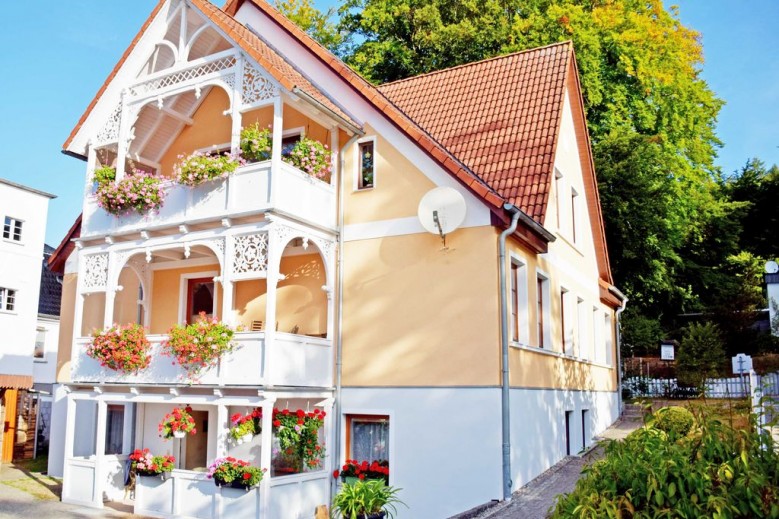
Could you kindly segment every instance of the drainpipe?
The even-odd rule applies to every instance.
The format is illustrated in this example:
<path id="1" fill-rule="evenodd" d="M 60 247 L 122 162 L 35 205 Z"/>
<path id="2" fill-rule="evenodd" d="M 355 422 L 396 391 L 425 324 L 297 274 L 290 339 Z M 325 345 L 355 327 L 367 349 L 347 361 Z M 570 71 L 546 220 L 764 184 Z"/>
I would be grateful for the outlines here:
<path id="1" fill-rule="evenodd" d="M 623 405 L 622 398 L 622 381 L 621 348 L 621 313 L 625 310 L 628 300 L 628 299 L 620 290 L 613 286 L 609 286 L 609 291 L 623 301 L 620 308 L 618 308 L 615 314 L 616 324 L 616 347 L 617 369 L 617 385 L 618 407 L 620 417 L 622 414 L 622 409 Z"/>
<path id="2" fill-rule="evenodd" d="M 345 187 L 344 172 L 344 153 L 362 134 L 356 133 L 339 149 L 338 173 L 339 189 L 338 212 L 338 223 L 337 274 L 338 279 L 336 292 L 338 315 L 336 338 L 336 391 L 331 420 L 335 420 L 335 443 L 332 453 L 336 464 L 340 464 L 341 431 L 342 352 L 343 299 L 344 272 L 343 259 L 344 235 L 344 215 L 345 211 L 344 196 Z M 336 485 L 331 483 L 331 503 L 335 492 Z"/>
<path id="3" fill-rule="evenodd" d="M 511 447 L 510 434 L 510 397 L 508 320 L 506 300 L 506 270 L 505 266 L 506 248 L 506 238 L 515 232 L 522 213 L 515 205 L 506 203 L 502 208 L 512 214 L 512 219 L 509 227 L 502 232 L 499 237 L 499 273 L 501 320 L 502 373 L 502 388 L 501 393 L 502 415 L 502 458 L 503 480 L 503 498 L 506 502 L 511 500 L 512 488 L 510 451 Z"/>

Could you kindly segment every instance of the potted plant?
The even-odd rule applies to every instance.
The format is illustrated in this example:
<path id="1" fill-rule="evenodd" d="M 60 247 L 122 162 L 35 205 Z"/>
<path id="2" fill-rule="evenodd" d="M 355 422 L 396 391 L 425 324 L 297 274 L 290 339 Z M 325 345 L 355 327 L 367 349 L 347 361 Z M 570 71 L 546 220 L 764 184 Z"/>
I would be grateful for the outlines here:
<path id="1" fill-rule="evenodd" d="M 89 357 L 99 361 L 101 365 L 110 369 L 127 374 L 134 374 L 148 366 L 151 359 L 149 353 L 151 346 L 145 334 L 144 328 L 136 323 L 123 326 L 116 325 L 107 329 L 93 332 L 92 340 L 88 347 L 86 352 Z"/>
<path id="2" fill-rule="evenodd" d="M 231 173 L 235 171 L 240 164 L 240 161 L 228 154 L 207 153 L 198 151 L 188 156 L 179 155 L 180 162 L 174 166 L 174 173 L 176 178 L 179 183 L 191 186 L 196 186 L 204 182 L 221 178 L 225 178 Z"/>
<path id="3" fill-rule="evenodd" d="M 344 485 L 334 497 L 332 511 L 335 516 L 345 519 L 376 519 L 393 518 L 397 512 L 396 505 L 401 504 L 406 505 L 396 497 L 400 489 L 385 485 L 379 480 L 368 480 L 360 481 L 350 485 Z"/>
<path id="4" fill-rule="evenodd" d="M 229 431 L 230 438 L 232 442 L 238 445 L 251 441 L 254 435 L 261 433 L 261 426 L 262 410 L 256 407 L 253 411 L 244 415 L 237 413 L 232 416 L 230 420 L 231 424 Z"/>
<path id="5" fill-rule="evenodd" d="M 317 179 L 329 182 L 331 173 L 331 152 L 327 146 L 315 140 L 303 136 L 294 146 L 289 154 L 283 157 L 284 161 L 294 166 L 303 172 Z"/>
<path id="6" fill-rule="evenodd" d="M 166 414 L 163 420 L 158 426 L 159 435 L 165 439 L 176 438 L 182 438 L 188 434 L 196 434 L 196 426 L 194 418 L 190 414 L 193 410 L 188 406 L 184 408 L 174 408 L 171 413 Z"/>
<path id="7" fill-rule="evenodd" d="M 243 488 L 247 491 L 260 483 L 266 470 L 250 465 L 249 462 L 230 457 L 216 459 L 208 468 L 207 478 L 214 480 L 216 486 L 229 486 L 233 488 Z"/>
<path id="8" fill-rule="evenodd" d="M 167 473 L 169 473 L 174 469 L 175 459 L 172 455 L 152 455 L 148 449 L 137 449 L 128 456 L 132 463 L 130 468 L 137 476 L 159 476 L 164 480 Z"/>
<path id="9" fill-rule="evenodd" d="M 271 160 L 272 140 L 271 128 L 260 128 L 259 122 L 242 129 L 240 144 L 242 158 L 248 162 L 257 162 Z"/>
<path id="10" fill-rule="evenodd" d="M 162 187 L 162 180 L 158 177 L 140 170 L 135 170 L 117 182 L 113 180 L 115 173 L 112 168 L 100 168 L 100 179 L 96 179 L 98 183 L 96 194 L 96 199 L 99 206 L 109 213 L 118 216 L 133 211 L 139 214 L 143 214 L 161 207 L 164 201 L 165 193 Z"/>
<path id="11" fill-rule="evenodd" d="M 196 377 L 203 369 L 216 365 L 221 356 L 232 351 L 236 345 L 232 342 L 234 331 L 231 327 L 215 318 L 208 318 L 202 311 L 196 322 L 188 325 L 177 324 L 168 331 L 168 338 L 162 344 L 164 355 L 173 356 L 186 371 L 190 378 Z"/>
<path id="12" fill-rule="evenodd" d="M 386 460 L 374 460 L 373 462 L 352 460 L 347 459 L 341 470 L 335 470 L 333 476 L 337 478 L 340 476 L 341 480 L 347 484 L 352 484 L 360 480 L 378 480 L 388 484 L 389 482 L 389 462 Z"/>

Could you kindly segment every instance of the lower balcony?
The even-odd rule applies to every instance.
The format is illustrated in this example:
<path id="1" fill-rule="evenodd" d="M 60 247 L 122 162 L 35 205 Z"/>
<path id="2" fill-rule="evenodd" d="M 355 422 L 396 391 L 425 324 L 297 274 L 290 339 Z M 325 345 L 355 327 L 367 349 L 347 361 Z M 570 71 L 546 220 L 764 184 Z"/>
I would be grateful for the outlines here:
<path id="1" fill-rule="evenodd" d="M 279 171 L 274 171 L 269 160 L 243 166 L 224 180 L 214 180 L 192 188 L 169 180 L 164 184 L 165 198 L 161 208 L 143 215 L 131 213 L 116 217 L 99 207 L 95 195 L 88 195 L 85 201 L 82 224 L 82 238 L 109 235 L 117 235 L 235 217 L 256 214 L 275 209 L 320 226 L 331 228 L 335 226 L 335 192 L 334 187 L 309 175 L 282 161 Z"/>

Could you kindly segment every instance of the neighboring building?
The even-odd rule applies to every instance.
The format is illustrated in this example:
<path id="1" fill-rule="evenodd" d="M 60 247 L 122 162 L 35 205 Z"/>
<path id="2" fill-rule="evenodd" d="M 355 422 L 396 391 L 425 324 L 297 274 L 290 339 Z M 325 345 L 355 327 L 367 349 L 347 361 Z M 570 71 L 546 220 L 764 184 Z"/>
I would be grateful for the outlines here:
<path id="1" fill-rule="evenodd" d="M 134 166 L 170 178 L 179 154 L 239 149 L 241 129 L 254 124 L 273 128 L 270 160 L 246 164 L 228 177 L 192 188 L 170 182 L 162 209 L 143 215 L 112 216 L 98 206 L 95 195 L 88 189 L 81 216 L 51 259 L 52 268 L 65 274 L 54 421 L 49 472 L 64 475 L 63 500 L 96 507 L 124 498 L 123 466 L 134 448 L 177 455 L 177 468 L 166 482 L 140 480 L 135 495 L 135 512 L 152 516 L 226 517 L 239 506 L 243 517 L 310 518 L 318 505 L 328 504 L 337 484 L 331 473 L 347 459 L 388 459 L 391 484 L 402 488 L 403 517 L 443 518 L 514 491 L 565 456 L 586 448 L 619 414 L 616 323 L 624 298 L 612 284 L 597 188 L 573 48 L 567 42 L 437 72 L 374 88 L 262 0 L 232 0 L 221 10 L 204 0 L 161 0 L 64 144 L 65 153 L 86 159 L 86 187 L 91 188 L 96 167 L 114 166 L 120 179 Z M 327 456 L 321 469 L 298 473 L 286 466 L 272 434 L 263 433 L 244 446 L 227 442 L 230 415 L 262 408 L 263 431 L 272 431 L 271 409 L 324 409 Z M 169 327 L 189 321 L 201 310 L 244 329 L 236 334 L 237 349 L 192 384 L 183 378 L 181 367 L 159 353 Z M 91 330 L 134 321 L 147 326 L 154 354 L 150 368 L 126 376 L 103 367 L 85 354 Z M 467 210 L 464 223 L 445 238 L 427 233 L 418 219 L 419 200 L 437 186 L 459 193 Z M 248 493 L 217 489 L 201 472 L 215 459 L 229 454 L 270 470 L 257 489 Z M 333 149 L 332 172 L 318 179 L 287 163 L 282 153 L 305 135 Z M 173 407 L 189 405 L 197 417 L 197 435 L 163 442 L 157 424 Z M 501 233 L 517 224 L 507 235 L 505 262 L 498 261 Z M 509 334 L 504 367 L 501 321 Z M 500 436 L 504 417 L 508 419 L 508 438 Z M 504 451 L 510 481 L 503 479 Z M 510 374 L 503 392 L 503 367 Z"/>
<path id="2" fill-rule="evenodd" d="M 0 435 L 0 462 L 9 462 L 14 458 L 31 457 L 34 449 L 35 435 L 35 412 L 30 391 L 33 387 L 34 359 L 38 299 L 41 279 L 41 263 L 49 200 L 55 196 L 0 178 L 0 216 L 2 227 L 0 238 L 0 338 L 0 420 L 3 424 L 3 431 Z"/>

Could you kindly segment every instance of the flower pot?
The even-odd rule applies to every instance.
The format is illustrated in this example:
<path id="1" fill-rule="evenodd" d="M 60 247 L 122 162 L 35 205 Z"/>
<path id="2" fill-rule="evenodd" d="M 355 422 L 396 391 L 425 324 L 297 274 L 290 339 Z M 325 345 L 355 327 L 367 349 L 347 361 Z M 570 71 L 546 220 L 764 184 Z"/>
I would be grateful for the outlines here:
<path id="1" fill-rule="evenodd" d="M 247 433 L 241 437 L 241 441 L 244 443 L 248 443 L 252 441 L 254 435 L 251 433 Z"/>
<path id="2" fill-rule="evenodd" d="M 235 480 L 229 483 L 224 482 L 218 479 L 214 478 L 215 485 L 218 487 L 223 487 L 239 489 L 243 489 L 247 492 L 255 487 L 246 485 L 241 481 Z"/>
<path id="3" fill-rule="evenodd" d="M 169 478 L 170 474 L 171 473 L 167 472 L 164 471 L 159 473 L 145 472 L 136 472 L 136 475 L 142 477 L 158 478 L 164 481 Z"/>
<path id="4" fill-rule="evenodd" d="M 341 478 L 343 483 L 350 485 L 362 480 L 360 478 L 351 476 L 343 476 L 342 474 Z M 386 481 L 382 478 L 366 478 L 361 481 L 381 481 L 386 487 Z"/>
<path id="5" fill-rule="evenodd" d="M 186 432 L 184 431 L 178 430 L 180 431 L 174 431 L 173 433 L 173 437 L 179 439 L 183 438 L 186 436 Z"/>
<path id="6" fill-rule="evenodd" d="M 386 511 L 381 511 L 376 513 L 370 514 L 358 514 L 351 517 L 350 519 L 384 519 L 386 515 Z"/>

